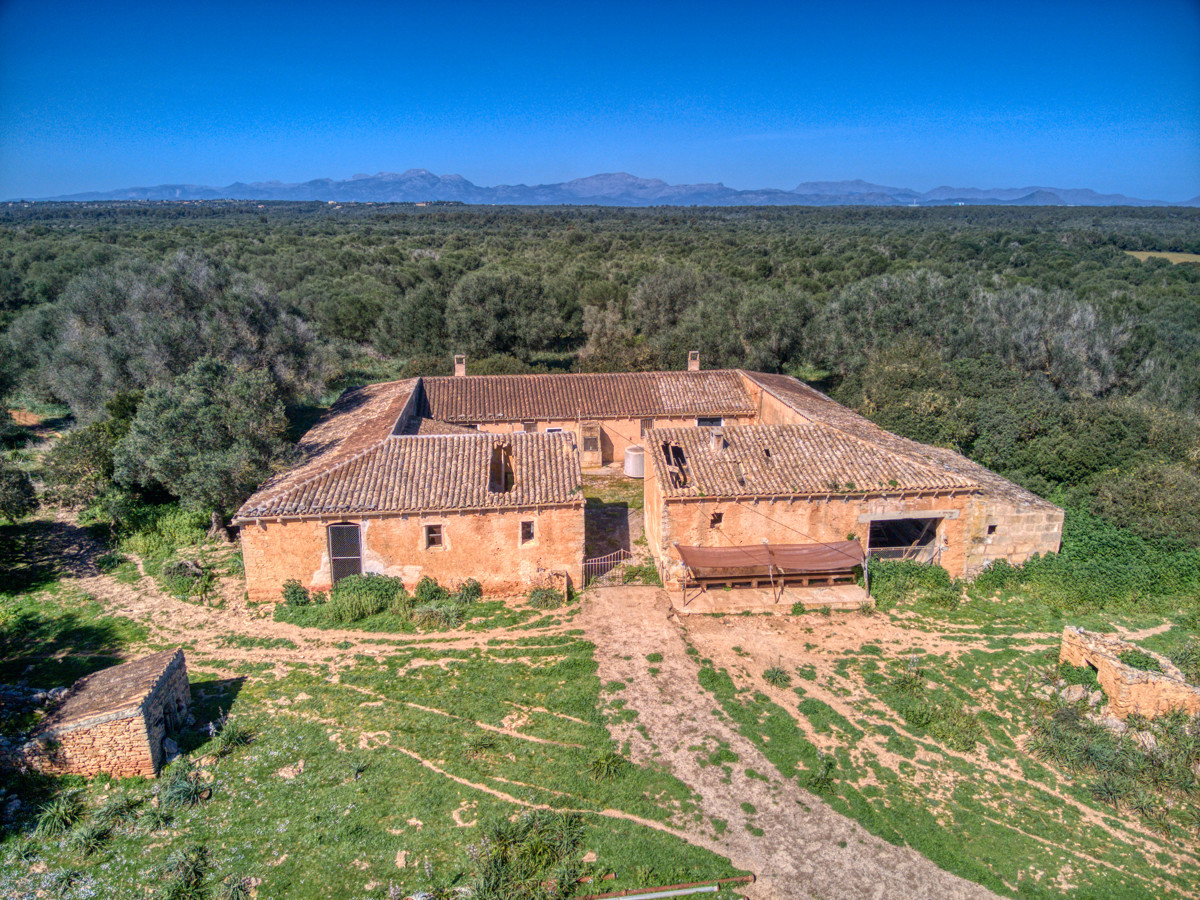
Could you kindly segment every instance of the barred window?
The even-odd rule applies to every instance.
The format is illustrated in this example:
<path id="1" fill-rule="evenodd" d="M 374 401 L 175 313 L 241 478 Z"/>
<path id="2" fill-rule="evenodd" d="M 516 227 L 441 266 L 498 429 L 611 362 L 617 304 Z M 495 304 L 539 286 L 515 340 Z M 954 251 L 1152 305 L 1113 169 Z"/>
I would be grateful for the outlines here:
<path id="1" fill-rule="evenodd" d="M 337 524 L 328 526 L 328 536 L 332 584 L 336 585 L 341 579 L 351 575 L 358 575 L 362 573 L 362 557 L 360 527 L 355 524 Z"/>

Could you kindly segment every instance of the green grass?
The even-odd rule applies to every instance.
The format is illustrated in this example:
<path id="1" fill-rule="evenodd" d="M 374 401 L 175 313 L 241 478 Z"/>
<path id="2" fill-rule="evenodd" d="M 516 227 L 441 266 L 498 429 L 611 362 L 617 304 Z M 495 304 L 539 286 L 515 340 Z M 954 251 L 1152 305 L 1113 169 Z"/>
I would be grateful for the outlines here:
<path id="1" fill-rule="evenodd" d="M 339 898 L 386 895 L 389 884 L 406 893 L 470 880 L 478 868 L 471 857 L 485 830 L 538 803 L 579 811 L 582 833 L 579 849 L 597 854 L 596 873 L 616 872 L 606 891 L 638 887 L 638 874 L 654 868 L 692 881 L 738 874 L 725 859 L 652 829 L 599 814 L 611 808 L 660 822 L 696 814 L 694 797 L 686 786 L 660 770 L 635 766 L 619 756 L 602 722 L 601 690 L 591 645 L 572 636 L 535 634 L 519 639 L 500 638 L 477 650 L 407 650 L 339 670 L 338 684 L 323 667 L 294 667 L 284 679 L 249 677 L 235 685 L 199 679 L 193 686 L 203 718 L 232 706 L 234 720 L 255 733 L 252 742 L 234 746 L 205 769 L 180 767 L 168 822 L 159 825 L 148 799 L 172 780 L 80 783 L 85 822 L 102 806 L 127 797 L 139 811 L 134 823 L 119 823 L 101 839 L 88 834 L 88 856 L 64 843 L 41 842 L 36 857 L 53 875 L 74 870 L 102 896 L 124 896 L 143 884 L 150 868 L 176 866 L 194 848 L 204 848 L 203 879 L 210 888 L 227 879 L 261 878 L 258 897 Z M 11 851 L 25 822 L 0 845 L 0 880 L 26 891 L 39 881 Z M 520 732 L 556 744 L 534 743 L 480 728 L 485 724 L 498 727 L 515 708 L 508 700 L 549 712 L 528 711 Z M 218 741 L 199 736 L 186 748 L 191 761 L 217 756 Z M 450 776 L 512 796 L 515 803 L 452 780 Z M 303 760 L 303 771 L 288 780 L 276 773 Z M 380 705 L 364 705 L 365 694 L 384 697 Z M 194 787 L 211 788 L 210 799 L 199 799 Z M 396 856 L 403 850 L 408 866 L 397 869 Z"/>

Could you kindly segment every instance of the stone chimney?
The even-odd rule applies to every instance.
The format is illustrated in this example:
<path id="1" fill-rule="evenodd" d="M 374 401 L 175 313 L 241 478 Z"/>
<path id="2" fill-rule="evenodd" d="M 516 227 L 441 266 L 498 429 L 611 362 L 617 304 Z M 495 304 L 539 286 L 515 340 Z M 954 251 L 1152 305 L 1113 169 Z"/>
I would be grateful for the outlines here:
<path id="1" fill-rule="evenodd" d="M 724 428 L 719 427 L 712 428 L 710 437 L 712 453 L 718 455 L 722 453 L 726 445 Z"/>
<path id="2" fill-rule="evenodd" d="M 700 358 L 699 351 L 694 350 L 689 352 L 688 361 L 688 371 L 700 371 Z"/>
<path id="3" fill-rule="evenodd" d="M 454 375 L 457 377 L 464 377 L 466 374 L 466 356 L 461 354 L 454 357 Z"/>

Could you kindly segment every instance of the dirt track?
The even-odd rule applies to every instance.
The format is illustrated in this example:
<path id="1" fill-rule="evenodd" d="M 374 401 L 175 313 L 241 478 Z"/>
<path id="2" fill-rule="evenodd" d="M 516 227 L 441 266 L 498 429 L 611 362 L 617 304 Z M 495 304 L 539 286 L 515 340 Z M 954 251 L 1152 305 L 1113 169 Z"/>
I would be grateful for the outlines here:
<path id="1" fill-rule="evenodd" d="M 585 600 L 580 623 L 596 646 L 601 682 L 620 681 L 627 686 L 617 695 L 639 714 L 634 721 L 614 726 L 615 738 L 628 743 L 635 762 L 666 766 L 700 796 L 706 823 L 681 823 L 693 842 L 729 857 L 736 866 L 755 872 L 759 881 L 747 892 L 757 900 L 792 898 L 979 898 L 996 896 L 984 888 L 945 872 L 911 849 L 895 847 L 873 836 L 776 771 L 772 764 L 721 715 L 715 699 L 697 684 L 698 664 L 686 654 L 683 624 L 671 617 L 666 595 L 654 588 L 621 588 L 598 591 Z M 709 751 L 724 742 L 737 757 L 729 784 L 720 765 L 701 765 L 694 747 L 705 744 Z M 724 819 L 729 825 L 718 837 L 706 817 Z M 769 783 L 746 775 L 747 768 L 769 775 Z M 645 656 L 660 652 L 663 662 L 650 664 Z M 752 827 L 763 830 L 761 838 L 747 830 Z M 655 677 L 648 673 L 651 665 L 660 670 Z"/>

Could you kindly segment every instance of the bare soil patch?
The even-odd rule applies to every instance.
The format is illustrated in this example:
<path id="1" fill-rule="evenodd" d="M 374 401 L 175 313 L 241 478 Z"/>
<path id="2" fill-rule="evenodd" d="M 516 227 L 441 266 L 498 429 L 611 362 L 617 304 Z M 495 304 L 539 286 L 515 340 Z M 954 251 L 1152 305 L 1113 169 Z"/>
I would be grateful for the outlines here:
<path id="1" fill-rule="evenodd" d="M 599 590 L 586 597 L 580 622 L 595 645 L 601 682 L 621 682 L 624 686 L 616 695 L 637 718 L 611 726 L 615 737 L 628 747 L 634 762 L 663 765 L 698 794 L 706 821 L 677 823 L 691 841 L 729 857 L 734 865 L 754 872 L 759 879 L 747 892 L 758 900 L 781 898 L 973 898 L 994 896 L 989 890 L 943 871 L 911 849 L 893 846 L 873 836 L 780 773 L 723 715 L 713 697 L 698 685 L 698 664 L 687 655 L 683 624 L 671 612 L 667 594 L 653 588 L 628 587 Z M 738 758 L 728 768 L 700 762 L 720 746 Z M 663 660 L 650 663 L 645 657 L 660 653 Z M 747 775 L 747 769 L 768 777 L 764 780 Z M 695 621 L 715 622 L 698 618 L 686 623 L 689 633 Z"/>

